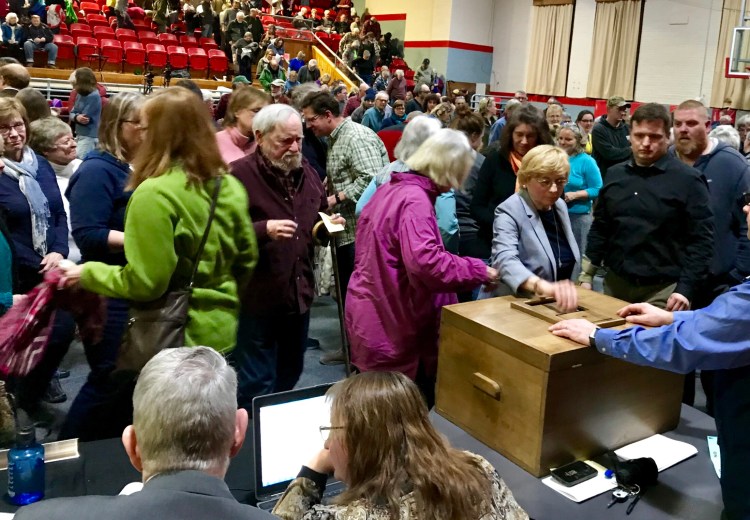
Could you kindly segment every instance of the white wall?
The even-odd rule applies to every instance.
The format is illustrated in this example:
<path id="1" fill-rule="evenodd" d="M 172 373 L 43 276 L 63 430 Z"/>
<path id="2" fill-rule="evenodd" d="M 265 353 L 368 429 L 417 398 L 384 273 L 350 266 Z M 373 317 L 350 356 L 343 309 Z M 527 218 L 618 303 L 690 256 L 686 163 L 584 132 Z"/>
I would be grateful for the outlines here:
<path id="1" fill-rule="evenodd" d="M 588 78 L 589 74 L 596 6 L 595 0 L 577 0 L 575 6 L 571 44 L 567 90 L 565 94 L 569 97 L 575 97 L 582 98 L 586 96 Z"/>
<path id="2" fill-rule="evenodd" d="M 494 47 L 492 74 L 490 85 L 490 91 L 509 92 L 525 88 L 526 69 L 532 18 L 532 2 L 515 0 L 496 0 L 491 41 L 487 44 Z"/>
<path id="3" fill-rule="evenodd" d="M 450 35 L 447 39 L 454 41 L 484 45 L 492 45 L 493 21 L 495 14 L 495 6 L 493 0 L 454 0 L 452 5 Z"/>
<path id="4" fill-rule="evenodd" d="M 642 33 L 634 98 L 639 101 L 677 104 L 687 99 L 702 97 L 707 104 L 710 99 L 721 18 L 722 0 L 648 0 L 645 5 Z"/>

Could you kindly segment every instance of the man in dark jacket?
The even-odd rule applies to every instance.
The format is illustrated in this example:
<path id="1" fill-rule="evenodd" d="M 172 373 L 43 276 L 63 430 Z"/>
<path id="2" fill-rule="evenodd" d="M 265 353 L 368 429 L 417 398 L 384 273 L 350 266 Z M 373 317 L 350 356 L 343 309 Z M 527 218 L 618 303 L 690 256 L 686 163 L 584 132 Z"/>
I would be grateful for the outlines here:
<path id="1" fill-rule="evenodd" d="M 264 33 L 264 29 L 261 21 L 259 17 L 260 10 L 256 9 L 251 9 L 249 16 L 246 21 L 247 21 L 249 27 L 249 31 L 252 33 L 253 41 L 257 43 L 261 41 L 263 37 Z"/>
<path id="2" fill-rule="evenodd" d="M 617 96 L 607 99 L 607 114 L 601 117 L 592 130 L 593 151 L 592 156 L 598 164 L 603 180 L 608 168 L 626 160 L 631 157 L 631 146 L 628 140 L 629 130 L 624 121 L 625 115 L 630 105 L 621 97 Z"/>
<path id="3" fill-rule="evenodd" d="M 258 150 L 231 164 L 232 173 L 246 186 L 250 202 L 250 213 L 259 245 L 259 261 L 252 280 L 245 291 L 240 314 L 236 348 L 232 353 L 238 374 L 239 406 L 250 407 L 254 396 L 292 389 L 298 380 L 302 369 L 315 283 L 313 269 L 313 229 L 319 219 L 318 212 L 327 210 L 329 205 L 325 190 L 317 173 L 301 155 L 303 129 L 300 114 L 287 104 L 273 104 L 262 109 L 252 121 Z"/>
<path id="4" fill-rule="evenodd" d="M 26 29 L 25 40 L 23 47 L 27 66 L 32 66 L 34 61 L 34 51 L 41 50 L 48 52 L 47 63 L 49 68 L 54 68 L 58 50 L 57 45 L 53 43 L 54 36 L 49 28 L 45 25 L 41 23 L 41 17 L 34 14 L 31 18 L 31 25 Z"/>
<path id="5" fill-rule="evenodd" d="M 319 79 L 321 74 L 318 65 L 317 60 L 311 59 L 307 64 L 302 66 L 299 70 L 298 75 L 298 81 L 301 83 L 313 82 Z"/>

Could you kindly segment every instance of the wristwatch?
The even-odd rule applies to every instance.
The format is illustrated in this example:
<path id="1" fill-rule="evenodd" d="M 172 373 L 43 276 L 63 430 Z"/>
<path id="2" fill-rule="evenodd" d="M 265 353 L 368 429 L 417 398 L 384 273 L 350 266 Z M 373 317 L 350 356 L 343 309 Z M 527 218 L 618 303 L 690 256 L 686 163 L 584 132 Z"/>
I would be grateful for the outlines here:
<path id="1" fill-rule="evenodd" d="M 599 327 L 595 327 L 597 328 L 593 329 L 589 336 L 589 344 L 592 348 L 596 349 L 596 343 L 595 338 L 596 332 L 601 328 Z"/>
<path id="2" fill-rule="evenodd" d="M 340 200 L 339 192 L 336 192 L 334 195 L 336 203 L 338 204 L 341 203 L 341 198 Z"/>

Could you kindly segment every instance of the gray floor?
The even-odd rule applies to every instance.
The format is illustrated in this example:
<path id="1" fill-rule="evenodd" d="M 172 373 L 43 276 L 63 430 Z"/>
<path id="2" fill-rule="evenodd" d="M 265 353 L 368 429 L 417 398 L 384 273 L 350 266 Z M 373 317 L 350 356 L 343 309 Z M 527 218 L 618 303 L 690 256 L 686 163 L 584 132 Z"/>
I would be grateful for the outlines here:
<path id="1" fill-rule="evenodd" d="M 303 373 L 297 387 L 304 387 L 336 381 L 345 377 L 345 370 L 343 365 L 333 366 L 324 366 L 319 363 L 321 353 L 325 351 L 332 351 L 340 348 L 341 342 L 337 309 L 335 302 L 328 296 L 317 298 L 311 311 L 310 337 L 320 340 L 322 350 L 307 350 L 305 357 L 305 364 Z M 56 440 L 58 431 L 72 400 L 83 384 L 88 374 L 89 370 L 80 342 L 75 342 L 62 364 L 63 368 L 71 370 L 71 377 L 62 380 L 63 388 L 68 396 L 68 400 L 64 403 L 57 405 L 45 405 L 54 415 L 56 419 L 51 430 L 39 430 L 37 436 L 45 441 Z M 695 407 L 705 412 L 705 395 L 699 380 L 696 380 L 696 398 Z"/>

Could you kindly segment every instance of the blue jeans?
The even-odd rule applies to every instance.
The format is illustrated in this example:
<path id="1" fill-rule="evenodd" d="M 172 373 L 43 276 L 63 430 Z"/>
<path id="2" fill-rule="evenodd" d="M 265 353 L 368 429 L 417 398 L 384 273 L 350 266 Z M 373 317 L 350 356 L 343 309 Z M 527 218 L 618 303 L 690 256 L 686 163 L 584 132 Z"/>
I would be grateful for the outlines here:
<path id="1" fill-rule="evenodd" d="M 72 404 L 60 433 L 60 439 L 79 437 L 83 442 L 121 436 L 123 428 L 132 422 L 132 388 L 127 385 L 116 384 L 110 376 L 115 366 L 122 338 L 128 318 L 128 304 L 125 300 L 110 298 L 107 302 L 107 319 L 100 342 L 95 344 L 84 343 L 85 354 L 91 370 L 86 381 Z"/>
<path id="2" fill-rule="evenodd" d="M 56 60 L 58 49 L 56 44 L 52 43 L 37 44 L 30 40 L 28 40 L 23 44 L 24 52 L 27 63 L 32 63 L 34 59 L 33 56 L 35 50 L 45 50 L 48 54 L 48 64 L 54 65 Z"/>
<path id="3" fill-rule="evenodd" d="M 252 406 L 252 399 L 257 396 L 293 389 L 303 371 L 305 344 L 308 333 L 310 313 L 298 314 L 294 313 L 267 315 L 256 315 L 243 310 L 240 314 L 236 347 L 228 357 L 238 374 L 238 406 L 250 410 Z"/>
<path id="4" fill-rule="evenodd" d="M 84 159 L 88 153 L 95 149 L 98 144 L 98 137 L 80 136 L 76 137 L 77 148 L 76 153 L 76 157 L 80 159 Z"/>
<path id="5" fill-rule="evenodd" d="M 569 215 L 573 234 L 575 238 L 580 251 L 581 259 L 584 256 L 587 245 L 587 238 L 593 221 L 593 217 L 591 213 L 582 214 L 570 213 Z M 581 271 L 580 263 L 574 267 L 571 279 L 576 282 Z"/>

